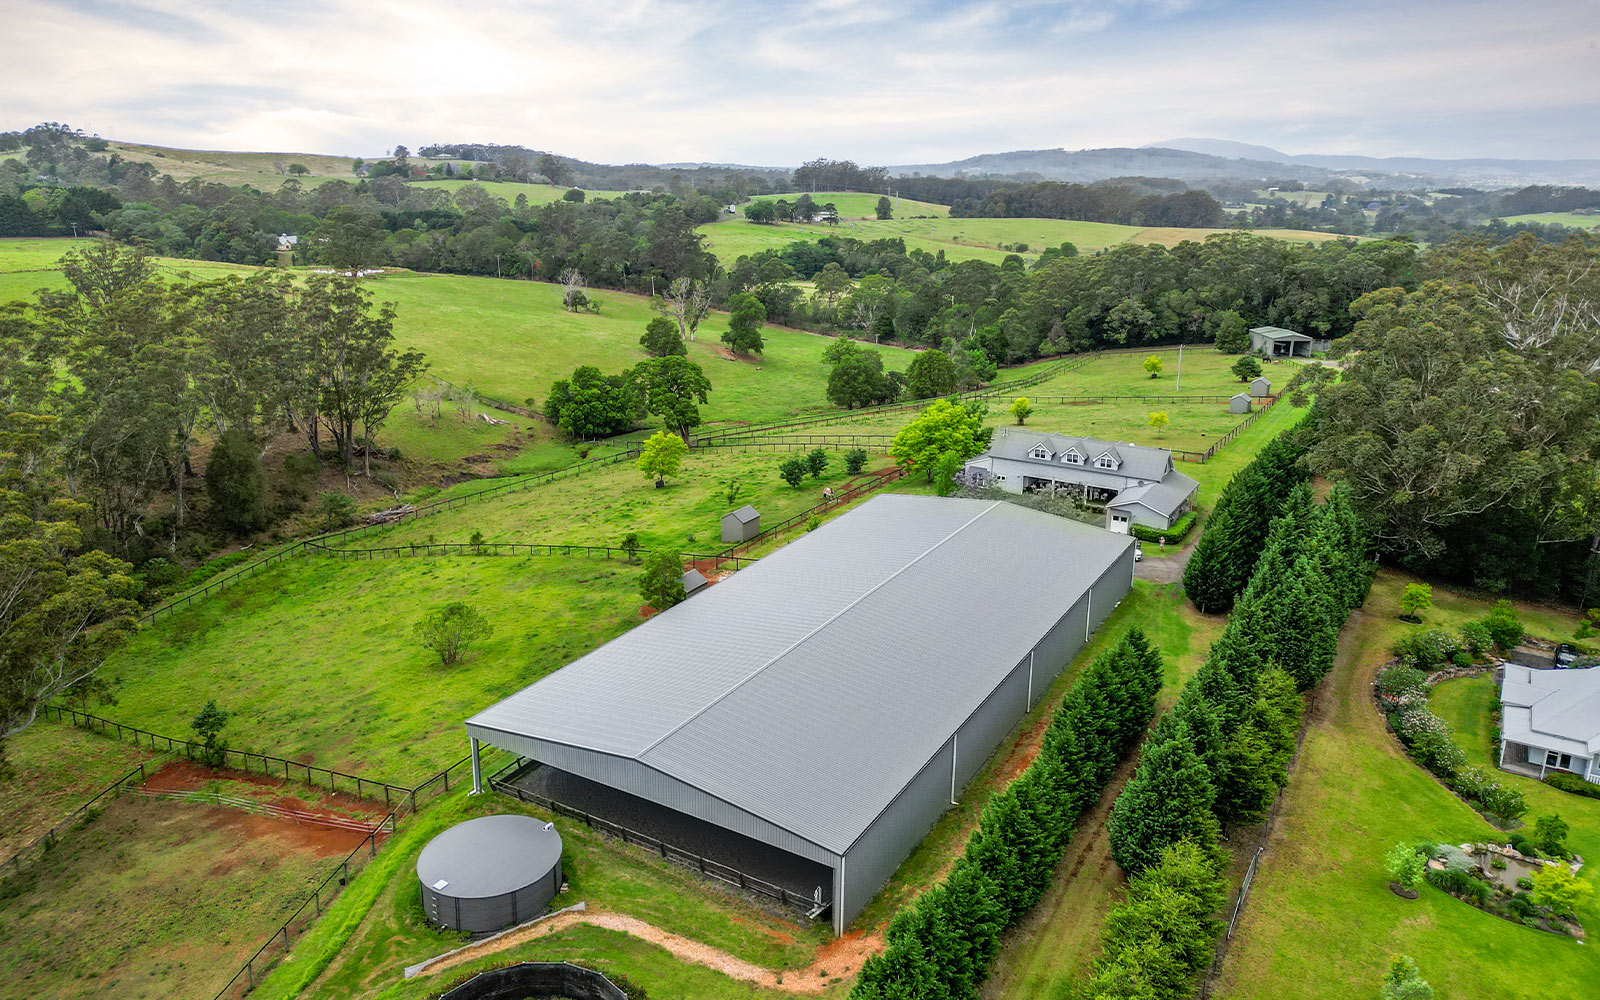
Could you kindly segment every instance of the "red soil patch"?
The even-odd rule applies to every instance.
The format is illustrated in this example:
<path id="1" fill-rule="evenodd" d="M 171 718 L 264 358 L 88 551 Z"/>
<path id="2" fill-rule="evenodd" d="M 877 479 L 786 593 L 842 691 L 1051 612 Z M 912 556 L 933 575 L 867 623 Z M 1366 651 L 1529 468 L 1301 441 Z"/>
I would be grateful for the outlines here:
<path id="1" fill-rule="evenodd" d="M 353 816 L 375 825 L 387 815 L 387 809 L 376 803 L 343 793 L 324 793 L 319 803 L 311 804 L 292 793 L 303 786 L 274 777 L 213 769 L 189 760 L 177 760 L 168 763 L 149 777 L 142 787 L 149 792 L 176 792 L 202 790 L 210 780 L 223 780 L 250 785 L 275 793 L 258 797 L 262 803 L 312 814 L 332 820 L 349 821 Z M 366 834 L 286 817 L 259 815 L 223 806 L 210 806 L 206 811 L 208 825 L 214 829 L 232 830 L 249 839 L 280 837 L 295 847 L 324 855 L 346 855 L 366 840 Z"/>

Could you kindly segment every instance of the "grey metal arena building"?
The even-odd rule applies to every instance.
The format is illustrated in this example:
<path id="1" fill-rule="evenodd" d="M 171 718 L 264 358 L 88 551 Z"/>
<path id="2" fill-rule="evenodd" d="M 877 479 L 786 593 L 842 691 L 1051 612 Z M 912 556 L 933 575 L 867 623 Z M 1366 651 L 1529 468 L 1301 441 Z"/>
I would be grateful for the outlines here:
<path id="1" fill-rule="evenodd" d="M 831 869 L 832 919 L 838 933 L 858 914 L 1132 585 L 1133 539 L 1005 502 L 885 494 L 860 506 L 466 721 L 479 788 L 478 749 L 484 742 Z"/>

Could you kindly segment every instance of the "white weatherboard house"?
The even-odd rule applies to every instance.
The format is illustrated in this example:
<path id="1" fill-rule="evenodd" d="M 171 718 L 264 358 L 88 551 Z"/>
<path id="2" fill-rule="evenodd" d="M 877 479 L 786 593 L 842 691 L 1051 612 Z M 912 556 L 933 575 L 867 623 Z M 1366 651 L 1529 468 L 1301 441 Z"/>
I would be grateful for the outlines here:
<path id="1" fill-rule="evenodd" d="M 1522 773 L 1536 773 L 1541 778 L 1552 769 L 1569 772 L 1600 784 L 1600 668 L 1564 670 L 1541 670 L 1515 664 L 1506 664 L 1501 689 L 1502 719 L 1501 768 Z"/>
<path id="2" fill-rule="evenodd" d="M 1135 523 L 1159 530 L 1168 528 L 1193 506 L 1198 482 L 1176 470 L 1170 450 L 1012 428 L 1000 428 L 992 441 L 990 450 L 966 463 L 965 470 L 969 477 L 1017 493 L 1056 488 L 1080 492 L 1089 502 L 1106 504 L 1108 530 L 1126 534 Z"/>

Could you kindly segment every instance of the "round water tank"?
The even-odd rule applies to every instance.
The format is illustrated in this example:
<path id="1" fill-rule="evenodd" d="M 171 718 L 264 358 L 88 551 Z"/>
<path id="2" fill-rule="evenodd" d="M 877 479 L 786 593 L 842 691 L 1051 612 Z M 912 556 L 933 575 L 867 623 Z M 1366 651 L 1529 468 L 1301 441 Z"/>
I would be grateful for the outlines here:
<path id="1" fill-rule="evenodd" d="M 562 883 L 561 838 L 551 825 L 527 816 L 499 815 L 468 820 L 442 833 L 429 842 L 418 857 L 417 870 L 425 912 L 431 921 L 444 927 L 475 932 L 496 931 L 542 914 Z"/>

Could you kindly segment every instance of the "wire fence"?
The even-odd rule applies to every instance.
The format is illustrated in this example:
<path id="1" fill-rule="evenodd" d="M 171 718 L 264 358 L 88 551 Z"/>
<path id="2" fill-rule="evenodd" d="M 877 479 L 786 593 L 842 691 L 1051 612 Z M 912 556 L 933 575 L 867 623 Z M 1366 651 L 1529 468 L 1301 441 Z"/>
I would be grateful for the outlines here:
<path id="1" fill-rule="evenodd" d="M 538 806 L 552 813 L 581 821 L 590 828 L 648 850 L 664 859 L 728 884 L 802 910 L 810 915 L 821 911 L 824 901 L 816 896 L 805 895 L 748 874 L 740 870 L 615 823 L 575 807 L 526 790 L 515 784 L 524 774 L 539 766 L 538 762 L 520 758 L 489 777 L 490 787 L 521 802 Z"/>
<path id="2" fill-rule="evenodd" d="M 908 475 L 907 470 L 897 466 L 873 476 L 866 481 L 839 493 L 810 508 L 773 525 L 768 526 L 751 538 L 740 542 L 721 553 L 718 558 L 738 558 L 736 554 L 771 539 L 788 529 L 808 521 L 813 517 L 854 501 Z"/>
<path id="3" fill-rule="evenodd" d="M 559 543 L 505 543 L 468 541 L 464 543 L 448 542 L 407 543 L 393 546 L 366 548 L 347 548 L 317 547 L 319 554 L 371 560 L 392 557 L 451 555 L 497 556 L 577 555 L 633 561 L 644 551 L 643 547 L 605 546 Z M 717 559 L 720 563 L 730 563 L 737 569 L 754 562 L 754 558 L 719 553 L 715 554 L 686 554 L 682 557 L 691 563 Z"/>
<path id="4" fill-rule="evenodd" d="M 197 789 L 176 790 L 172 789 L 155 790 L 136 786 L 129 789 L 133 793 L 152 798 L 159 798 L 224 807 L 267 817 L 317 825 L 350 832 L 369 833 L 375 825 L 352 817 L 338 816 L 292 808 L 245 797 L 224 795 L 219 792 Z"/>
<path id="5" fill-rule="evenodd" d="M 263 943 L 215 995 L 217 999 L 243 997 L 278 963 L 288 955 L 295 940 L 304 934 L 356 873 L 377 855 L 380 839 L 399 831 L 403 821 L 449 790 L 452 773 L 471 764 L 470 754 L 412 789 L 372 827 L 365 838 L 312 891 L 290 917 L 268 936 Z"/>
<path id="6" fill-rule="evenodd" d="M 331 792 L 343 792 L 366 798 L 383 797 L 386 806 L 411 793 L 413 788 L 364 776 L 308 764 L 260 752 L 228 748 L 223 751 L 222 765 L 249 774 L 254 773 L 300 781 Z M 43 717 L 56 722 L 70 721 L 73 725 L 119 739 L 130 739 L 136 745 L 146 745 L 155 750 L 183 753 L 190 760 L 204 753 L 203 743 L 157 733 L 78 710 L 47 705 L 40 711 Z"/>

